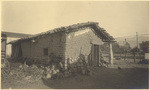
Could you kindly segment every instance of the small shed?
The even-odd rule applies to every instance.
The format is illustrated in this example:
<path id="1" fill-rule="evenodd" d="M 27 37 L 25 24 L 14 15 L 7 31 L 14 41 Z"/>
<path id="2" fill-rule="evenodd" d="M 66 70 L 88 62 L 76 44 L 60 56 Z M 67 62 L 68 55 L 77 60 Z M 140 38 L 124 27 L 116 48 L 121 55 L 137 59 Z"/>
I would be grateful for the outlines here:
<path id="1" fill-rule="evenodd" d="M 1 34 L 1 59 L 2 63 L 3 63 L 6 56 L 6 47 L 7 39 L 7 35 L 5 34 Z"/>
<path id="2" fill-rule="evenodd" d="M 16 57 L 17 58 L 21 57 L 36 58 L 36 60 L 38 60 L 42 62 L 43 59 L 40 58 L 45 58 L 45 60 L 50 60 L 49 57 L 52 53 L 53 54 L 57 57 L 62 57 L 62 62 L 65 68 L 66 66 L 67 68 L 68 62 L 68 60 L 70 64 L 76 63 L 81 55 L 83 55 L 87 63 L 92 66 L 97 66 L 100 59 L 100 45 L 104 43 L 105 42 L 109 42 L 110 44 L 110 60 L 113 65 L 113 61 L 112 44 L 110 43 L 114 42 L 114 38 L 107 33 L 104 29 L 99 27 L 97 22 L 89 22 L 85 23 L 80 23 L 64 27 L 56 28 L 52 30 L 31 36 L 19 39 L 20 40 L 13 41 L 8 44 L 12 44 L 12 57 Z"/>
<path id="3" fill-rule="evenodd" d="M 1 41 L 2 40 L 1 42 L 3 46 L 1 48 L 1 52 L 4 53 L 5 51 L 5 57 L 7 58 L 8 56 L 8 59 L 11 55 L 11 44 L 6 44 L 12 41 L 17 40 L 24 37 L 31 36 L 30 34 L 17 33 L 11 32 L 1 31 L 1 39 L 2 37 Z M 4 41 L 4 39 L 5 39 L 5 40 Z M 2 53 L 2 55 L 3 55 L 3 54 Z"/>

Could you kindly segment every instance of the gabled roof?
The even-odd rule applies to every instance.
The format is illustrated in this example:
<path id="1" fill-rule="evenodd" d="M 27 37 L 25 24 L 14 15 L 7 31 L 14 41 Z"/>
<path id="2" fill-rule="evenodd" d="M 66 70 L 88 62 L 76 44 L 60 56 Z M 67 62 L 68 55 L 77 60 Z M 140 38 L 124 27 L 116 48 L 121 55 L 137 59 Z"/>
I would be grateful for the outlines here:
<path id="1" fill-rule="evenodd" d="M 52 30 L 48 30 L 50 31 L 40 33 L 32 36 L 29 36 L 22 38 L 21 39 L 10 42 L 8 43 L 11 44 L 22 41 L 36 38 L 40 37 L 44 35 L 51 34 L 59 32 L 64 32 L 68 33 L 71 32 L 76 31 L 80 28 L 90 27 L 93 28 L 94 31 L 97 36 L 103 40 L 101 41 L 108 42 L 113 42 L 115 39 L 106 32 L 106 30 L 103 30 L 105 29 L 99 27 L 97 22 L 89 22 L 85 23 L 81 23 L 75 24 L 68 26 L 57 28 L 56 28 Z"/>
<path id="2" fill-rule="evenodd" d="M 11 32 L 1 31 L 2 36 L 5 35 L 8 37 L 17 38 L 21 38 L 31 36 L 33 35 L 29 34 L 17 33 Z"/>

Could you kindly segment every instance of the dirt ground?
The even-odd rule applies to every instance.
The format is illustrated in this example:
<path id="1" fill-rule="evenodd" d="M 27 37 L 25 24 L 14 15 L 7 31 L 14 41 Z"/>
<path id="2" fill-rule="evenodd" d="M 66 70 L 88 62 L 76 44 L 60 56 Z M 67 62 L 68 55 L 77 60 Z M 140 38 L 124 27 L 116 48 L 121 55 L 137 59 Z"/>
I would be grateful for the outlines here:
<path id="1" fill-rule="evenodd" d="M 125 69 L 121 70 L 106 68 L 98 68 L 94 75 L 90 76 L 80 76 L 80 75 L 61 80 L 49 80 L 44 82 L 45 84 L 46 85 L 52 88 L 53 88 L 62 89 L 60 88 L 67 89 L 139 89 L 143 88 L 144 89 L 148 88 L 148 69 Z"/>
<path id="2" fill-rule="evenodd" d="M 137 64 L 138 60 L 136 63 L 136 64 L 129 60 L 123 61 L 125 60 L 114 60 L 114 66 L 104 67 L 93 67 L 93 74 L 91 75 L 90 76 L 77 74 L 76 76 L 72 76 L 65 78 L 53 80 L 45 80 L 39 79 L 37 80 L 26 77 L 24 78 L 19 78 L 15 76 L 15 74 L 10 77 L 8 77 L 2 76 L 2 80 L 1 83 L 2 89 L 10 89 L 8 88 L 15 89 L 147 89 L 149 88 L 148 84 L 149 78 L 149 74 L 148 65 L 144 64 Z M 15 68 L 15 65 L 19 65 L 20 64 L 14 64 L 12 70 L 17 70 L 17 66 Z M 118 66 L 122 68 L 118 70 Z"/>

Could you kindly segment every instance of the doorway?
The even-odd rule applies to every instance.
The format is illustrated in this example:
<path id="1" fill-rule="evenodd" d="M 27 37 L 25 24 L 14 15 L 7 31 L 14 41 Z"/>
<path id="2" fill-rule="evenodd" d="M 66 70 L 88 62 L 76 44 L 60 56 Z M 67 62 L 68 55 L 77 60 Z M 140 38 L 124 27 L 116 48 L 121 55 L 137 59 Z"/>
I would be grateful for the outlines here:
<path id="1" fill-rule="evenodd" d="M 91 48 L 91 52 L 89 60 L 89 65 L 92 66 L 99 66 L 100 54 L 100 46 L 96 44 L 92 44 Z"/>

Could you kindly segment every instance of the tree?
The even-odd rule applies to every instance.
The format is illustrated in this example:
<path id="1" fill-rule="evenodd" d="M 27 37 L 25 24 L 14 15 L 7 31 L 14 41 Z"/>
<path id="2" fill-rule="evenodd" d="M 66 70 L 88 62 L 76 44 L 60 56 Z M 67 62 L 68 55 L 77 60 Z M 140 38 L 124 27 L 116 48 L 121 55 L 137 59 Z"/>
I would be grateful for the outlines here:
<path id="1" fill-rule="evenodd" d="M 149 41 L 142 41 L 142 43 L 140 43 L 140 49 L 141 49 L 143 53 L 149 53 Z"/>
<path id="2" fill-rule="evenodd" d="M 137 52 L 141 50 L 140 49 L 136 47 L 132 48 L 130 51 L 132 54 Z"/>
<path id="3" fill-rule="evenodd" d="M 117 53 L 117 54 L 121 52 L 119 44 L 117 42 L 113 42 L 115 43 L 112 43 L 113 53 Z M 109 51 L 109 43 L 105 43 L 100 46 L 100 47 L 102 51 L 110 52 Z"/>
<path id="4" fill-rule="evenodd" d="M 125 53 L 124 61 L 126 59 L 126 55 L 130 50 L 131 49 L 130 45 L 126 40 L 125 38 L 124 49 L 124 55 Z"/>
<path id="5" fill-rule="evenodd" d="M 130 52 L 133 54 L 134 58 L 133 56 L 134 59 L 134 63 L 135 61 L 135 57 L 136 53 L 140 51 L 139 48 L 135 47 L 130 50 Z"/>
<path id="6" fill-rule="evenodd" d="M 112 45 L 113 49 L 113 52 L 117 54 L 119 54 L 121 50 L 120 51 L 120 47 L 118 43 L 116 42 L 115 41 Z"/>
<path id="7" fill-rule="evenodd" d="M 120 50 L 119 48 L 120 52 L 120 58 L 122 53 L 123 54 L 125 51 L 125 47 L 124 46 L 120 46 Z"/>

